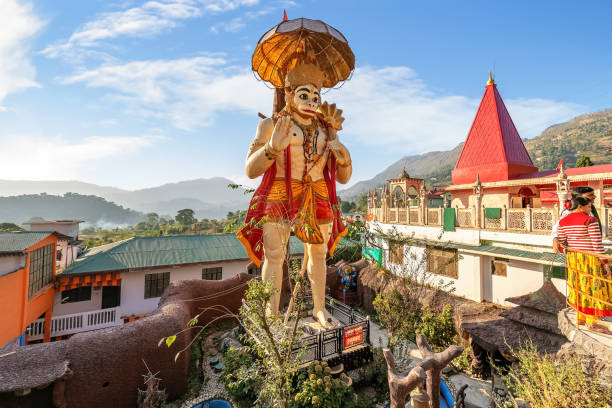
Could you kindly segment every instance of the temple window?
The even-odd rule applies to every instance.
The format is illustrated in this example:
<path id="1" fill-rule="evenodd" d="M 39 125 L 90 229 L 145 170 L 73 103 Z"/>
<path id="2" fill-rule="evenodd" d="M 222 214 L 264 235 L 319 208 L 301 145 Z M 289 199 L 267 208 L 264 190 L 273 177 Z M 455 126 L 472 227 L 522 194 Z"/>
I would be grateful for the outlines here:
<path id="1" fill-rule="evenodd" d="M 458 279 L 458 259 L 457 250 L 455 249 L 427 246 L 427 270 L 431 273 L 444 276 L 455 279 Z"/>
<path id="2" fill-rule="evenodd" d="M 389 241 L 389 262 L 395 264 L 399 265 L 403 264 L 404 257 L 402 256 L 404 255 L 403 250 L 403 245 L 399 243 Z"/>
<path id="3" fill-rule="evenodd" d="M 509 261 L 508 259 L 495 257 L 491 262 L 491 271 L 492 275 L 498 276 L 507 277 L 507 265 Z"/>
<path id="4" fill-rule="evenodd" d="M 203 268 L 202 271 L 202 279 L 207 280 L 221 280 L 222 278 L 222 267 L 215 267 L 211 268 Z"/>
<path id="5" fill-rule="evenodd" d="M 144 299 L 160 297 L 164 291 L 169 285 L 170 272 L 164 272 L 160 273 L 146 274 L 145 277 L 145 292 Z"/>

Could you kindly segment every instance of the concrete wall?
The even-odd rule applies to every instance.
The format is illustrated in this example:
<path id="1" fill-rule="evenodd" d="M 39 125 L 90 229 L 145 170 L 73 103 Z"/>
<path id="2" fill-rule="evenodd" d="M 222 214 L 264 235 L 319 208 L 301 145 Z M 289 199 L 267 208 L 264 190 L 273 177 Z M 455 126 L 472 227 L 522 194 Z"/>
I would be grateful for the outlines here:
<path id="1" fill-rule="evenodd" d="M 125 272 L 121 274 L 121 310 L 123 316 L 140 315 L 149 313 L 156 310 L 160 297 L 144 299 L 145 274 L 156 273 L 170 272 L 170 282 L 181 280 L 198 279 L 202 280 L 202 268 L 222 267 L 222 279 L 227 279 L 247 270 L 247 266 L 251 260 L 239 260 L 237 261 L 231 261 L 215 263 L 178 266 L 163 268 Z"/>
<path id="2" fill-rule="evenodd" d="M 91 298 L 89 301 L 85 301 L 68 303 L 61 303 L 62 296 L 62 292 L 56 292 L 54 300 L 53 316 L 59 316 L 68 314 L 88 312 L 89 311 L 100 310 L 102 301 L 102 287 L 96 287 L 91 289 Z"/>
<path id="3" fill-rule="evenodd" d="M 52 222 L 48 223 L 40 223 L 30 224 L 30 231 L 55 231 L 67 236 L 77 238 L 79 231 L 79 223 L 59 223 Z"/>
<path id="4" fill-rule="evenodd" d="M 491 276 L 491 302 L 506 306 L 515 306 L 514 304 L 504 301 L 505 298 L 524 295 L 537 290 L 541 287 L 544 282 L 544 275 L 542 271 L 542 265 L 540 264 L 514 260 L 510 260 L 507 264 L 507 277 L 491 275 L 491 262 L 489 261 L 485 268 Z"/>
<path id="5" fill-rule="evenodd" d="M 0 256 L 0 276 L 7 274 L 12 273 L 20 269 L 25 268 L 26 256 L 24 255 L 9 255 L 7 256 Z"/>
<path id="6" fill-rule="evenodd" d="M 399 276 L 419 276 L 421 280 L 425 278 L 425 283 L 433 285 L 438 285 L 441 281 L 447 290 L 454 289 L 453 294 L 477 301 L 483 300 L 482 296 L 482 277 L 483 275 L 481 257 L 478 255 L 459 253 L 458 266 L 458 279 L 436 274 L 432 271 L 426 271 L 430 274 L 426 277 L 423 271 L 427 270 L 426 248 L 418 246 L 405 246 L 403 253 L 403 264 L 394 264 L 389 261 L 389 256 L 388 245 L 384 243 L 385 252 L 384 250 L 383 261 L 387 268 L 393 273 Z"/>

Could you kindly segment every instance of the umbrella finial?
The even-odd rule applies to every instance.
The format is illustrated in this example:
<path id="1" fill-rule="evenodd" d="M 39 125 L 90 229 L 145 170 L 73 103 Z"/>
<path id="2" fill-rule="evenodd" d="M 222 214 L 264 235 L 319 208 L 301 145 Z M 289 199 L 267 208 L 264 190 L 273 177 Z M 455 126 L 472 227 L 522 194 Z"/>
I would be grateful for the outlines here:
<path id="1" fill-rule="evenodd" d="M 285 9 L 283 12 L 283 22 L 288 21 L 288 19 L 287 14 Z"/>

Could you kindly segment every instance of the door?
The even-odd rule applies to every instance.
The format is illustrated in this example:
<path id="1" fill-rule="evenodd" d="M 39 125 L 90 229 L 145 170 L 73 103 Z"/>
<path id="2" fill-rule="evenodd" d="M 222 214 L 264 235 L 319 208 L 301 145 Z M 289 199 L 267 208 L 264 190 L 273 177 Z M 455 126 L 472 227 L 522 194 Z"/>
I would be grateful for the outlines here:
<path id="1" fill-rule="evenodd" d="M 116 307 L 120 305 L 120 286 L 104 286 L 102 289 L 102 304 L 101 308 L 103 309 Z"/>

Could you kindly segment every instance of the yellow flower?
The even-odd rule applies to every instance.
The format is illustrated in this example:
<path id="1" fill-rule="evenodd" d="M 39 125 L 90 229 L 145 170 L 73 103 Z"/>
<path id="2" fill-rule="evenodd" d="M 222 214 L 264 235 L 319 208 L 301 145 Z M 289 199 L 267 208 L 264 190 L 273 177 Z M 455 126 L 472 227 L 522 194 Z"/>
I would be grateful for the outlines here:
<path id="1" fill-rule="evenodd" d="M 315 367 L 315 371 L 318 373 L 320 373 L 322 370 L 321 364 L 320 366 L 318 363 Z"/>
<path id="2" fill-rule="evenodd" d="M 324 367 L 328 367 L 328 365 L 327 361 L 323 361 L 322 363 L 321 361 L 321 365 Z"/>
<path id="3" fill-rule="evenodd" d="M 312 397 L 311 401 L 313 405 L 314 405 L 318 404 L 319 400 L 319 397 L 315 395 L 315 396 Z"/>
<path id="4" fill-rule="evenodd" d="M 323 383 L 322 379 L 318 378 L 320 379 L 317 379 L 317 385 L 321 386 Z"/>
<path id="5" fill-rule="evenodd" d="M 299 401 L 300 397 L 300 393 L 297 393 L 295 396 L 294 400 L 297 402 Z"/>
<path id="6" fill-rule="evenodd" d="M 315 380 L 316 376 L 315 374 L 310 374 L 309 376 L 310 380 Z"/>
<path id="7" fill-rule="evenodd" d="M 326 387 L 325 390 L 326 393 L 329 394 L 331 390 L 330 391 L 330 387 Z"/>
<path id="8" fill-rule="evenodd" d="M 324 371 L 325 371 L 326 374 L 330 374 L 331 372 L 331 368 L 329 367 L 325 367 Z"/>

